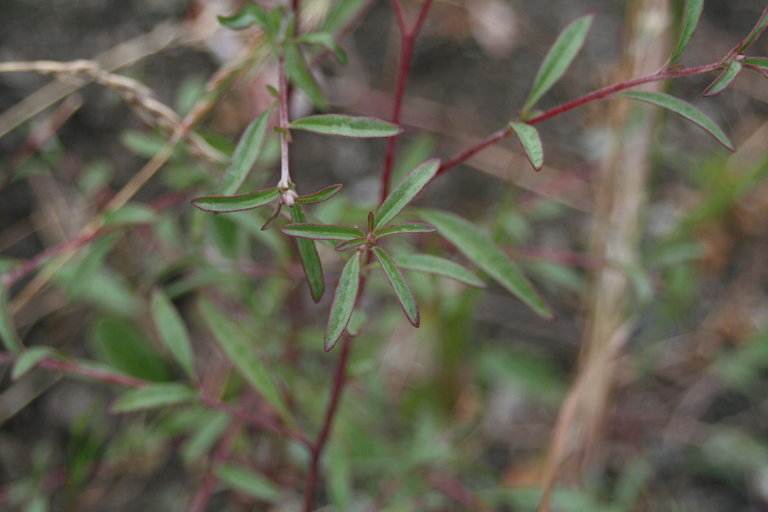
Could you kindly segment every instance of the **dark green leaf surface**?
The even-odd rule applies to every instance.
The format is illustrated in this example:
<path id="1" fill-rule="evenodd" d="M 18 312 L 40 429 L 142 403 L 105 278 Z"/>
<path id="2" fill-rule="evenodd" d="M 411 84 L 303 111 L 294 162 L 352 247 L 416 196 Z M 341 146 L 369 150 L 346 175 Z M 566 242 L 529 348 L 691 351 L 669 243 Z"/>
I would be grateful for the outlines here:
<path id="1" fill-rule="evenodd" d="M 281 491 L 279 487 L 263 476 L 254 472 L 247 468 L 230 463 L 226 463 L 219 466 L 215 469 L 216 474 L 223 484 L 230 488 L 249 494 L 261 501 L 272 503 L 278 503 L 281 496 Z"/>
<path id="2" fill-rule="evenodd" d="M 375 231 L 374 234 L 376 239 L 394 235 L 405 234 L 431 233 L 436 231 L 435 227 L 428 224 L 420 223 L 404 223 L 402 224 L 395 224 L 384 227 Z"/>
<path id="3" fill-rule="evenodd" d="M 692 105 L 670 95 L 663 93 L 636 91 L 622 93 L 619 95 L 629 98 L 641 101 L 663 107 L 687 119 L 702 128 L 709 133 L 719 142 L 729 150 L 736 151 L 729 139 L 725 134 L 708 116 Z"/>
<path id="4" fill-rule="evenodd" d="M 128 391 L 121 395 L 115 402 L 111 408 L 112 413 L 122 413 L 168 406 L 174 405 L 191 401 L 196 399 L 198 395 L 194 390 L 186 386 L 175 383 L 164 383 L 160 384 L 154 384 Z"/>
<path id="5" fill-rule="evenodd" d="M 742 53 L 751 46 L 754 42 L 762 33 L 768 25 L 768 7 L 765 7 L 762 12 L 760 17 L 754 28 L 750 32 L 746 38 L 740 43 L 737 49 L 737 53 Z"/>
<path id="6" fill-rule="evenodd" d="M 436 159 L 431 159 L 421 164 L 408 174 L 403 180 L 387 197 L 376 212 L 375 225 L 375 229 L 377 230 L 387 225 L 394 217 L 400 213 L 405 206 L 413 200 L 413 199 L 436 174 L 441 162 Z"/>
<path id="7" fill-rule="evenodd" d="M 764 57 L 748 57 L 743 60 L 743 64 L 748 64 L 764 68 L 768 68 L 768 58 Z"/>
<path id="8" fill-rule="evenodd" d="M 254 342 L 248 340 L 245 336 L 235 325 L 234 320 L 227 318 L 204 297 L 200 302 L 200 311 L 208 327 L 227 356 L 241 375 L 289 424 L 293 424 L 293 419 L 282 398 L 275 382 L 272 377 L 273 372 L 261 359 L 256 352 Z"/>
<path id="9" fill-rule="evenodd" d="M 5 286 L 0 286 L 0 337 L 6 350 L 13 354 L 19 354 L 21 351 L 21 344 L 16 334 L 12 319 L 11 311 L 7 296 L 7 290 Z"/>
<path id="10" fill-rule="evenodd" d="M 155 290 L 152 295 L 151 302 L 151 310 L 153 321 L 163 343 L 177 362 L 189 377 L 194 380 L 197 378 L 194 365 L 194 355 L 192 350 L 188 332 L 179 313 L 164 293 L 159 290 Z"/>
<path id="11" fill-rule="evenodd" d="M 577 19 L 568 25 L 560 34 L 546 56 L 536 75 L 532 89 L 524 106 L 523 111 L 529 111 L 535 104 L 563 75 L 581 48 L 591 24 L 593 16 L 589 15 Z"/>
<path id="12" fill-rule="evenodd" d="M 530 125 L 518 122 L 509 122 L 510 126 L 513 130 L 521 143 L 523 147 L 527 157 L 535 170 L 537 171 L 541 169 L 543 165 L 543 146 L 537 129 Z"/>
<path id="13" fill-rule="evenodd" d="M 222 183 L 221 194 L 226 195 L 231 195 L 236 193 L 247 177 L 251 169 L 258 158 L 264 141 L 265 136 L 271 109 L 268 109 L 251 123 L 247 128 L 241 137 L 233 154 L 230 165 L 225 172 Z"/>
<path id="14" fill-rule="evenodd" d="M 324 293 L 325 287 L 322 267 L 314 241 L 303 238 L 297 238 L 296 241 L 306 280 L 310 289 L 311 296 L 315 302 L 319 302 Z M 292 220 L 297 223 L 304 223 L 305 217 L 301 205 L 295 204 L 291 209 Z"/>
<path id="15" fill-rule="evenodd" d="M 95 342 L 109 365 L 118 370 L 127 374 L 144 380 L 155 381 L 164 381 L 168 379 L 169 371 L 165 362 L 142 332 L 132 323 L 126 320 L 115 318 L 105 318 L 98 323 L 95 332 Z"/>
<path id="16" fill-rule="evenodd" d="M 242 29 L 254 25 L 264 28 L 268 26 L 267 13 L 262 9 L 253 3 L 248 3 L 237 13 L 228 17 L 219 16 L 218 19 L 221 24 L 232 29 Z"/>
<path id="17" fill-rule="evenodd" d="M 358 117 L 334 114 L 308 116 L 291 122 L 290 128 L 322 134 L 358 138 L 390 137 L 398 134 L 402 131 L 398 126 L 380 119 L 368 117 Z"/>
<path id="18" fill-rule="evenodd" d="M 742 68 L 742 64 L 736 60 L 732 60 L 719 76 L 705 89 L 703 96 L 707 97 L 716 95 L 723 91 L 736 77 Z"/>
<path id="19" fill-rule="evenodd" d="M 354 227 L 342 225 L 328 225 L 308 223 L 294 223 L 285 225 L 281 230 L 286 234 L 290 236 L 320 240 L 350 240 L 365 237 L 365 234 L 360 230 Z"/>
<path id="20" fill-rule="evenodd" d="M 340 184 L 336 184 L 322 189 L 319 191 L 312 194 L 297 197 L 295 201 L 302 204 L 312 204 L 326 201 L 332 197 L 344 187 Z"/>
<path id="21" fill-rule="evenodd" d="M 675 61 L 680 57 L 687 46 L 698 24 L 699 19 L 703 9 L 703 0 L 686 0 L 683 12 L 679 36 L 671 55 L 669 62 L 671 63 Z"/>
<path id="22" fill-rule="evenodd" d="M 269 188 L 250 193 L 232 196 L 203 196 L 192 199 L 192 204 L 200 210 L 217 213 L 233 212 L 247 210 L 259 207 L 265 205 L 278 198 L 282 194 L 279 188 Z"/>
<path id="23" fill-rule="evenodd" d="M 400 270 L 388 254 L 382 249 L 374 246 L 373 251 L 386 276 L 389 283 L 399 301 L 406 316 L 413 326 L 418 327 L 420 323 L 420 319 L 418 306 L 412 293 L 405 279 Z"/>
<path id="24" fill-rule="evenodd" d="M 397 259 L 399 266 L 404 269 L 434 274 L 454 279 L 472 286 L 479 287 L 486 287 L 486 284 L 476 275 L 462 266 L 450 260 L 437 256 L 422 254 L 409 254 L 405 255 L 399 255 Z"/>
<path id="25" fill-rule="evenodd" d="M 347 55 L 343 48 L 337 43 L 332 34 L 325 32 L 313 32 L 311 33 L 303 34 L 298 38 L 298 42 L 320 45 L 333 52 L 338 61 L 341 65 L 346 65 L 348 60 Z"/>
<path id="26" fill-rule="evenodd" d="M 521 300 L 538 314 L 546 318 L 553 318 L 552 313 L 547 305 L 517 268 L 497 246 L 483 234 L 481 230 L 461 217 L 445 212 L 433 210 L 422 211 L 422 217 L 437 227 L 439 233 L 452 243 L 468 258 L 475 264 Z"/>
<path id="27" fill-rule="evenodd" d="M 343 251 L 358 247 L 365 244 L 368 241 L 367 238 L 357 238 L 351 240 L 345 241 L 340 243 L 335 246 L 335 250 L 339 251 Z"/>
<path id="28" fill-rule="evenodd" d="M 54 354 L 55 350 L 51 347 L 41 346 L 37 346 L 24 351 L 19 355 L 13 367 L 11 376 L 14 381 L 19 379 L 34 367 L 42 360 Z"/>
<path id="29" fill-rule="evenodd" d="M 288 44 L 285 49 L 284 60 L 286 73 L 291 83 L 296 86 L 304 92 L 313 104 L 320 108 L 325 108 L 327 103 L 322 91 L 312 75 L 300 50 L 293 44 Z"/>
<path id="30" fill-rule="evenodd" d="M 355 253 L 346 264 L 342 271 L 338 285 L 336 289 L 325 333 L 324 346 L 325 351 L 331 350 L 335 345 L 343 334 L 353 312 L 359 288 L 360 274 L 360 253 Z"/>

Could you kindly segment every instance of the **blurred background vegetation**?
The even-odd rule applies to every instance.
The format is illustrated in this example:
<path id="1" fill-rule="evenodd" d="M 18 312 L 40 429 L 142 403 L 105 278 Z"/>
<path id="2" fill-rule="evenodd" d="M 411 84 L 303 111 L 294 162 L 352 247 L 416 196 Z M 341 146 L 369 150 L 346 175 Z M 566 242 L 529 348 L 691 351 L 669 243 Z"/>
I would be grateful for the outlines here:
<path id="1" fill-rule="evenodd" d="M 518 262 L 558 314 L 555 322 L 542 321 L 497 285 L 480 290 L 431 276 L 408 274 L 422 310 L 421 328 L 412 329 L 376 273 L 359 315 L 348 384 L 328 448 L 318 506 L 330 510 L 535 510 L 554 457 L 551 440 L 565 397 L 591 397 L 575 418 L 560 413 L 559 425 L 568 433 L 586 429 L 575 450 L 565 447 L 553 511 L 768 511 L 768 145 L 768 83 L 756 74 L 741 73 L 734 86 L 715 98 L 699 97 L 713 76 L 693 76 L 662 85 L 662 89 L 695 104 L 719 122 L 739 149 L 731 155 L 693 125 L 648 109 L 629 111 L 619 102 L 598 102 L 540 125 L 548 165 L 534 174 L 514 140 L 504 141 L 440 178 L 419 198 L 419 204 L 451 210 L 475 221 Z M 268 211 L 209 216 L 190 207 L 190 197 L 214 192 L 225 165 L 200 156 L 192 145 L 180 145 L 161 169 L 90 241 L 81 237 L 90 220 L 162 148 L 169 132 L 135 114 L 142 110 L 103 85 L 54 80 L 32 73 L 1 73 L 0 89 L 0 270 L 8 298 L 5 308 L 26 348 L 41 346 L 148 381 L 185 381 L 185 375 L 161 343 L 149 311 L 151 290 L 162 289 L 174 302 L 191 333 L 200 388 L 233 403 L 249 394 L 198 313 L 198 296 L 212 297 L 237 331 L 247 335 L 279 380 L 305 431 L 319 430 L 337 354 L 322 352 L 322 338 L 330 297 L 314 305 L 297 266 L 293 241 L 274 230 L 260 231 Z M 299 511 L 308 454 L 296 442 L 234 423 L 223 414 L 196 404 L 121 415 L 109 413 L 121 387 L 38 368 L 14 381 L 8 356 L 0 367 L 0 509 L 12 511 L 187 511 L 208 474 L 217 476 L 208 511 Z M 597 13 L 582 54 L 541 104 L 546 108 L 644 70 L 672 41 L 681 2 L 468 0 L 436 1 L 418 41 L 405 103 L 396 179 L 429 157 L 449 158 L 504 125 L 524 102 L 535 70 L 560 29 L 579 15 Z M 216 69 L 239 69 L 196 131 L 214 153 L 230 154 L 243 128 L 269 104 L 275 69 L 256 52 L 258 37 L 221 28 L 214 16 L 234 12 L 239 2 L 194 0 L 6 0 L 0 4 L 0 61 L 97 59 L 104 68 L 137 80 L 183 117 L 191 111 Z M 389 117 L 399 40 L 389 2 L 304 0 L 304 21 L 334 31 L 350 56 L 346 67 L 318 56 L 317 74 L 334 112 Z M 343 194 L 311 210 L 316 218 L 332 224 L 362 219 L 376 203 L 385 142 L 326 138 L 296 132 L 292 149 L 294 176 L 302 193 L 343 182 Z M 706 0 L 702 21 L 682 62 L 692 66 L 720 60 L 751 28 L 765 6 L 757 0 Z M 277 140 L 270 140 L 244 191 L 276 183 Z M 454 254 L 437 236 L 421 236 L 402 244 L 425 252 Z M 319 247 L 330 287 L 343 264 L 330 248 Z M 608 348 L 587 349 L 603 322 L 621 339 Z M 606 273 L 626 279 L 614 292 L 606 291 Z M 312 112 L 308 102 L 297 96 L 294 116 Z M 768 39 L 762 39 L 752 53 L 767 56 Z M 642 42 L 656 22 L 661 36 Z M 607 299 L 617 307 L 609 314 L 600 309 Z M 220 458 L 222 438 L 228 439 L 228 456 Z M 408 1 L 405 11 L 413 16 L 419 4 Z"/>

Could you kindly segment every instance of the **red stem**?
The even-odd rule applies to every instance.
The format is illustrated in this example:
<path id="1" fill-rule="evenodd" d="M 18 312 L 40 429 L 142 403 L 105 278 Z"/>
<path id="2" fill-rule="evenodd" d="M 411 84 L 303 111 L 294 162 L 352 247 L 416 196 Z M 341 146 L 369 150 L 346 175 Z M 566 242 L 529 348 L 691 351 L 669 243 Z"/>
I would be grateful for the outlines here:
<path id="1" fill-rule="evenodd" d="M 722 66 L 722 62 L 718 61 L 707 65 L 684 69 L 663 69 L 654 73 L 602 88 L 543 112 L 524 122 L 531 125 L 537 124 L 594 101 L 603 99 L 619 92 L 642 84 L 708 72 L 716 70 Z M 464 151 L 452 159 L 442 164 L 437 173 L 439 175 L 464 162 L 487 147 L 511 135 L 511 128 L 505 128 L 496 132 L 484 140 Z"/>
<path id="2" fill-rule="evenodd" d="M 401 4 L 399 0 L 392 0 L 400 33 L 401 46 L 397 74 L 396 86 L 392 109 L 391 122 L 399 125 L 401 117 L 403 100 L 416 40 L 426 19 L 432 0 L 425 0 L 421 7 L 416 21 L 410 31 L 407 26 Z M 397 144 L 398 135 L 388 138 L 381 183 L 380 202 L 382 204 L 389 192 Z"/>

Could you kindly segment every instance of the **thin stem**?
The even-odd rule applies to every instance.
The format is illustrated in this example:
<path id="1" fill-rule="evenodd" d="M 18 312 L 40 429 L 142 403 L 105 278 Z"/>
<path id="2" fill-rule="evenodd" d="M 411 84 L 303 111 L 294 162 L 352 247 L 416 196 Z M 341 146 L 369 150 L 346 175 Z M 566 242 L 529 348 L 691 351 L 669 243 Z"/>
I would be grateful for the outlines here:
<path id="1" fill-rule="evenodd" d="M 411 64 L 415 42 L 427 16 L 432 0 L 425 0 L 421 7 L 416 21 L 412 29 L 407 28 L 400 0 L 392 0 L 393 7 L 396 15 L 397 23 L 400 33 L 400 39 L 401 45 L 398 66 L 395 92 L 390 120 L 395 124 L 400 123 L 404 95 Z M 397 135 L 388 139 L 381 181 L 380 203 L 383 203 L 389 192 L 397 144 Z"/>
<path id="2" fill-rule="evenodd" d="M 280 131 L 281 159 L 281 177 L 277 187 L 286 189 L 290 187 L 291 181 L 289 163 L 289 148 L 288 131 L 289 123 L 288 100 L 288 90 L 285 69 L 284 59 L 280 57 L 278 68 L 278 80 L 279 102 L 278 110 Z"/>
<path id="3" fill-rule="evenodd" d="M 531 125 L 537 124 L 594 101 L 603 99 L 622 91 L 642 84 L 714 71 L 722 67 L 722 60 L 706 65 L 684 69 L 669 68 L 660 70 L 651 74 L 632 79 L 602 88 L 560 105 L 543 112 L 525 122 Z M 438 176 L 464 162 L 489 146 L 513 134 L 512 128 L 505 128 L 500 130 L 441 165 L 437 173 Z"/>

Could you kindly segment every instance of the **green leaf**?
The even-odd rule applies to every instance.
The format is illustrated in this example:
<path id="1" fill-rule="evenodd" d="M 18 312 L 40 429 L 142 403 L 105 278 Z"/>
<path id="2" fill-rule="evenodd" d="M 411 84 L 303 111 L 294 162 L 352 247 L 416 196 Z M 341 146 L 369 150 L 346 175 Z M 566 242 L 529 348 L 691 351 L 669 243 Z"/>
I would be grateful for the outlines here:
<path id="1" fill-rule="evenodd" d="M 534 170 L 539 171 L 543 165 L 543 146 L 538 132 L 536 128 L 528 124 L 517 122 L 510 122 L 509 124 L 520 141 Z"/>
<path id="2" fill-rule="evenodd" d="M 336 251 L 343 251 L 362 246 L 368 242 L 368 238 L 355 238 L 355 239 L 344 241 L 336 245 L 335 248 Z"/>
<path id="3" fill-rule="evenodd" d="M 37 346 L 24 351 L 19 355 L 13 367 L 12 374 L 11 376 L 14 381 L 19 379 L 34 367 L 42 360 L 54 354 L 56 352 L 53 348 L 45 346 Z"/>
<path id="4" fill-rule="evenodd" d="M 357 238 L 362 238 L 366 236 L 362 231 L 354 227 L 342 225 L 328 225 L 308 223 L 294 223 L 282 226 L 281 231 L 289 236 L 319 240 L 351 240 Z"/>
<path id="5" fill-rule="evenodd" d="M 324 47 L 334 53 L 339 63 L 343 66 L 347 64 L 348 59 L 346 53 L 342 47 L 337 43 L 332 34 L 325 32 L 311 32 L 313 33 L 302 34 L 297 40 L 302 43 L 316 44 Z"/>
<path id="6" fill-rule="evenodd" d="M 736 77 L 742 68 L 742 63 L 733 59 L 723 71 L 705 90 L 702 95 L 706 97 L 713 96 L 723 91 Z"/>
<path id="7" fill-rule="evenodd" d="M 546 56 L 534 79 L 534 83 L 528 98 L 523 108 L 524 112 L 530 110 L 534 105 L 563 75 L 581 48 L 591 24 L 594 15 L 588 15 L 577 19 L 568 25 L 560 34 Z"/>
<path id="8" fill-rule="evenodd" d="M 477 276 L 462 266 L 450 260 L 437 256 L 421 254 L 398 255 L 398 263 L 403 269 L 435 274 L 438 275 L 448 277 L 475 287 L 486 287 L 486 284 Z"/>
<path id="9" fill-rule="evenodd" d="M 329 351 L 333 348 L 343 334 L 353 312 L 359 288 L 360 274 L 360 253 L 355 253 L 346 264 L 342 271 L 335 293 L 325 333 L 324 342 L 324 350 Z"/>
<path id="10" fill-rule="evenodd" d="M 302 204 L 312 204 L 326 201 L 332 197 L 344 187 L 340 184 L 336 184 L 322 189 L 319 191 L 312 194 L 297 197 L 295 201 Z"/>
<path id="11" fill-rule="evenodd" d="M 384 237 L 402 234 L 427 233 L 431 233 L 436 231 L 435 227 L 428 224 L 420 223 L 405 223 L 403 224 L 393 224 L 374 231 L 374 235 L 377 240 Z"/>
<path id="12" fill-rule="evenodd" d="M 722 130 L 705 114 L 695 107 L 686 102 L 667 94 L 663 93 L 636 91 L 620 93 L 621 96 L 641 101 L 663 107 L 687 119 L 702 128 L 715 138 L 718 142 L 731 151 L 736 151 L 731 142 Z"/>
<path id="13" fill-rule="evenodd" d="M 119 209 L 108 212 L 104 218 L 104 225 L 118 225 L 127 226 L 134 225 L 155 223 L 158 219 L 156 212 L 150 207 L 146 205 L 134 203 L 128 203 Z"/>
<path id="14" fill-rule="evenodd" d="M 410 172 L 397 187 L 396 189 L 391 192 L 377 210 L 375 229 L 377 230 L 386 225 L 396 216 L 400 213 L 405 206 L 417 195 L 436 174 L 440 166 L 440 160 L 436 159 L 432 159 L 423 163 Z"/>
<path id="15" fill-rule="evenodd" d="M 744 40 L 739 45 L 736 50 L 736 53 L 743 53 L 748 47 L 752 45 L 757 38 L 761 35 L 768 25 L 768 7 L 765 7 L 755 26 Z"/>
<path id="16" fill-rule="evenodd" d="M 186 386 L 176 383 L 164 383 L 160 384 L 154 384 L 128 391 L 121 395 L 115 402 L 111 408 L 112 413 L 122 413 L 174 405 L 195 400 L 198 395 L 194 390 Z"/>
<path id="17" fill-rule="evenodd" d="M 210 196 L 203 196 L 192 199 L 192 204 L 199 209 L 204 211 L 217 213 L 243 211 L 259 207 L 265 205 L 278 198 L 281 194 L 281 190 L 277 188 L 270 188 L 244 194 L 231 196 L 220 195 Z"/>
<path id="18" fill-rule="evenodd" d="M 284 58 L 285 70 L 290 82 L 295 85 L 305 93 L 312 103 L 321 108 L 328 106 L 322 91 L 313 76 L 299 48 L 294 44 L 287 44 L 285 48 Z"/>
<path id="19" fill-rule="evenodd" d="M 271 109 L 268 109 L 251 123 L 242 135 L 234 152 L 229 166 L 224 174 L 221 190 L 221 194 L 226 195 L 230 195 L 235 194 L 247 177 L 251 169 L 258 158 L 263 145 Z"/>
<path id="20" fill-rule="evenodd" d="M 144 380 L 155 381 L 164 381 L 168 379 L 169 371 L 162 357 L 157 353 L 141 331 L 131 322 L 121 319 L 108 317 L 98 322 L 95 329 L 94 336 L 98 349 L 103 355 L 107 363 L 116 369 L 127 374 Z"/>
<path id="21" fill-rule="evenodd" d="M 224 433 L 230 422 L 230 416 L 224 413 L 217 411 L 206 411 L 204 416 L 201 417 L 201 422 L 186 441 L 181 451 L 182 460 L 187 464 L 209 453 L 217 441 Z"/>
<path id="22" fill-rule="evenodd" d="M 255 25 L 265 28 L 268 26 L 268 17 L 266 11 L 254 4 L 248 3 L 237 13 L 228 17 L 219 16 L 218 19 L 221 24 L 229 28 L 237 30 L 249 27 Z"/>
<path id="23" fill-rule="evenodd" d="M 687 46 L 698 24 L 699 19 L 703 9 L 703 0 L 686 0 L 684 7 L 679 36 L 671 55 L 669 62 L 671 63 L 675 61 L 680 57 Z"/>
<path id="24" fill-rule="evenodd" d="M 202 298 L 199 303 L 200 311 L 208 327 L 227 356 L 241 375 L 289 424 L 293 424 L 293 419 L 281 396 L 277 385 L 272 378 L 273 373 L 256 353 L 254 343 L 248 340 L 242 332 L 236 326 L 236 322 L 226 317 L 206 299 Z"/>
<path id="25" fill-rule="evenodd" d="M 456 246 L 464 255 L 508 290 L 520 299 L 540 316 L 552 319 L 553 315 L 546 303 L 542 300 L 536 291 L 504 253 L 475 226 L 464 219 L 455 215 L 435 210 L 426 210 L 421 213 L 423 218 L 437 227 L 439 233 Z"/>
<path id="26" fill-rule="evenodd" d="M 306 280 L 310 288 L 311 298 L 318 303 L 324 293 L 325 287 L 321 262 L 318 255 L 314 241 L 303 238 L 297 238 L 296 241 Z M 291 209 L 292 217 L 293 221 L 297 223 L 303 223 L 305 219 L 301 205 L 295 204 Z"/>
<path id="27" fill-rule="evenodd" d="M 406 316 L 413 326 L 418 327 L 420 323 L 420 319 L 418 306 L 412 293 L 405 279 L 400 270 L 388 254 L 382 249 L 374 246 L 373 251 L 386 276 L 389 283 L 399 301 Z"/>
<path id="28" fill-rule="evenodd" d="M 768 68 L 768 58 L 764 57 L 748 57 L 743 60 L 743 64 L 749 64 L 755 66 L 764 68 Z"/>
<path id="29" fill-rule="evenodd" d="M 256 473 L 244 467 L 230 463 L 226 463 L 217 467 L 215 472 L 222 483 L 231 488 L 249 494 L 257 499 L 271 503 L 278 503 L 282 494 L 280 488 L 263 476 Z"/>
<path id="30" fill-rule="evenodd" d="M 380 119 L 369 117 L 359 117 L 336 114 L 310 116 L 298 119 L 291 123 L 290 128 L 328 135 L 358 138 L 392 137 L 399 134 L 402 130 L 398 126 Z"/>
<path id="31" fill-rule="evenodd" d="M 14 326 L 9 301 L 8 303 L 7 288 L 4 286 L 0 286 L 0 339 L 8 352 L 17 355 L 21 353 L 22 349 L 21 343 L 16 333 Z"/>
<path id="32" fill-rule="evenodd" d="M 194 357 L 188 332 L 180 315 L 169 299 L 161 290 L 157 289 L 153 293 L 151 299 L 151 312 L 153 320 L 163 343 L 188 376 L 193 380 L 198 379 L 195 370 Z"/>

